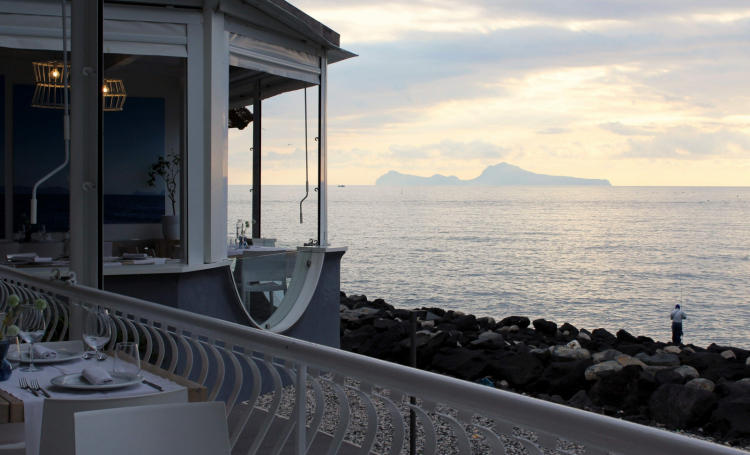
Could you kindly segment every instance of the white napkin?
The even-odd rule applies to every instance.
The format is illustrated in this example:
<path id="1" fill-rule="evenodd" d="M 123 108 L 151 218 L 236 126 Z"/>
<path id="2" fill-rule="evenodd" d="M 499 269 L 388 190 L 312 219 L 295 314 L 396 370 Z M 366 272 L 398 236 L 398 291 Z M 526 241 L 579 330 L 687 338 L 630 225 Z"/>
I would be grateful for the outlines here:
<path id="1" fill-rule="evenodd" d="M 132 254 L 134 253 L 126 253 L 122 255 L 123 259 L 144 259 L 148 258 L 148 255 L 144 253 Z"/>
<path id="2" fill-rule="evenodd" d="M 33 348 L 33 354 L 35 359 L 53 359 L 58 357 L 58 353 L 55 351 L 47 348 L 38 344 L 34 344 L 32 350 Z"/>
<path id="3" fill-rule="evenodd" d="M 91 367 L 83 370 L 81 374 L 87 381 L 93 385 L 103 385 L 110 384 L 114 382 L 113 378 L 105 371 L 101 368 L 97 367 Z"/>

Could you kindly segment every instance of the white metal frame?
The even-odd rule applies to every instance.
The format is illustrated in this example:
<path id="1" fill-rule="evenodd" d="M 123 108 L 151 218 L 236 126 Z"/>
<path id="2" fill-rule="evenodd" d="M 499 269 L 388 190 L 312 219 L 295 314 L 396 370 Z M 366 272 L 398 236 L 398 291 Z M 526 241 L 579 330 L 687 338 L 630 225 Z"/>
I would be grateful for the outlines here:
<path id="1" fill-rule="evenodd" d="M 452 429 L 459 453 L 469 455 L 474 434 L 485 438 L 487 453 L 504 454 L 506 449 L 501 435 L 521 444 L 533 455 L 542 455 L 541 446 L 562 454 L 571 453 L 557 447 L 560 439 L 585 446 L 585 454 L 666 454 L 699 455 L 742 454 L 739 450 L 628 422 L 358 355 L 115 294 L 26 274 L 17 270 L 0 267 L 0 312 L 6 307 L 7 296 L 13 292 L 29 298 L 43 297 L 49 302 L 54 321 L 61 324 L 64 338 L 68 312 L 83 305 L 99 305 L 108 309 L 115 318 L 118 333 L 145 340 L 144 360 L 156 358 L 155 365 L 183 377 L 192 377 L 209 388 L 209 400 L 216 400 L 221 389 L 231 391 L 225 402 L 227 416 L 240 411 L 240 417 L 230 429 L 232 447 L 243 433 L 259 397 L 264 378 L 259 367 L 267 368 L 274 396 L 270 409 L 256 435 L 249 454 L 256 454 L 281 403 L 282 373 L 292 379 L 296 398 L 292 414 L 276 442 L 275 454 L 287 443 L 294 443 L 296 455 L 306 454 L 326 412 L 339 423 L 327 453 L 333 455 L 341 447 L 350 419 L 352 402 L 345 392 L 353 393 L 364 407 L 367 415 L 367 426 L 360 454 L 370 454 L 380 424 L 375 403 L 380 401 L 388 410 L 394 430 L 390 455 L 399 454 L 404 448 L 407 421 L 401 410 L 414 410 L 425 432 L 420 442 L 424 454 L 434 455 L 438 441 L 437 425 L 447 425 Z M 310 425 L 297 425 L 306 421 L 307 404 L 305 385 L 312 387 L 315 405 Z M 326 407 L 322 386 L 331 387 L 338 399 L 338 408 Z M 536 438 L 517 432 L 516 428 L 533 431 Z M 416 405 L 409 404 L 408 396 L 419 398 Z M 250 372 L 250 377 L 243 376 L 243 368 Z"/>

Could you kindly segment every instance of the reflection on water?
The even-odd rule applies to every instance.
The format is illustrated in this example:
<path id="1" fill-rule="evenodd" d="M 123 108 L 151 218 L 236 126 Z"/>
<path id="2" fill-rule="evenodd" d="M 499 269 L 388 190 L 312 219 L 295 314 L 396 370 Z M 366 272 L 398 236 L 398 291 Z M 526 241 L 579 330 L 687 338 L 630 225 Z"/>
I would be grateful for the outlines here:
<path id="1" fill-rule="evenodd" d="M 750 346 L 750 188 L 518 187 L 417 187 L 330 186 L 330 242 L 350 248 L 342 261 L 342 290 L 348 293 L 366 293 L 370 299 L 380 297 L 397 306 L 437 306 L 497 317 L 516 314 L 589 328 L 626 329 L 637 335 L 647 335 L 666 341 L 670 336 L 668 310 L 682 299 L 689 318 L 685 324 L 685 342 L 705 345 L 711 342 Z M 304 194 L 304 186 L 268 186 L 263 188 L 263 234 L 279 239 L 277 245 L 296 246 L 316 235 L 316 200 L 305 206 L 305 224 L 299 225 L 299 201 Z M 233 235 L 236 219 L 250 219 L 250 187 L 231 186 L 228 231 Z"/>

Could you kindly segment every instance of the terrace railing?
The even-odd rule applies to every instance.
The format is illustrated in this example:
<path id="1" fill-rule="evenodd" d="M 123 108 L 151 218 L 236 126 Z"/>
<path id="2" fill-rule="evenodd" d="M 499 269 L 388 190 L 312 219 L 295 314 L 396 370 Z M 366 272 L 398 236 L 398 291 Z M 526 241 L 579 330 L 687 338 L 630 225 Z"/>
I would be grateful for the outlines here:
<path id="1" fill-rule="evenodd" d="M 519 453 L 520 445 L 530 454 L 664 454 L 701 455 L 741 453 L 735 449 L 656 429 L 378 360 L 119 295 L 31 275 L 0 266 L 0 312 L 5 308 L 8 294 L 47 299 L 53 322 L 46 340 L 78 336 L 81 307 L 96 305 L 109 309 L 118 331 L 111 344 L 125 338 L 140 340 L 143 359 L 164 370 L 207 386 L 209 399 L 225 401 L 233 453 L 280 453 L 283 448 L 299 455 L 306 454 L 323 429 L 327 431 L 322 452 L 317 440 L 315 453 L 336 454 L 354 447 L 344 440 L 356 442 L 355 452 L 365 455 L 374 452 L 391 454 L 408 453 L 408 410 L 415 411 L 418 425 L 417 451 L 422 454 L 449 453 Z M 270 431 L 275 416 L 286 407 L 288 416 L 281 431 Z M 410 404 L 409 397 L 416 397 L 416 404 Z"/>

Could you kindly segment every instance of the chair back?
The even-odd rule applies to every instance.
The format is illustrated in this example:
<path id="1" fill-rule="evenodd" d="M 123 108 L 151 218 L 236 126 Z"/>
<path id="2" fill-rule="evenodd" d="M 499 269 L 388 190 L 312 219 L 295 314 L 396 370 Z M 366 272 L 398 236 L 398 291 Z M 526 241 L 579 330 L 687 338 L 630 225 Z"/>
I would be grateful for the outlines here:
<path id="1" fill-rule="evenodd" d="M 39 455 L 75 455 L 75 437 L 74 414 L 79 412 L 94 411 L 106 409 L 165 404 L 188 403 L 187 389 L 182 388 L 176 390 L 138 396 L 97 399 L 46 399 L 44 402 L 42 420 L 42 428 Z M 101 453 L 109 453 L 108 450 Z"/>
<path id="2" fill-rule="evenodd" d="M 84 346 L 82 340 L 74 340 L 72 341 L 44 342 L 36 343 L 37 345 L 46 347 L 46 348 L 55 350 L 56 349 L 66 349 L 73 350 L 84 351 Z M 20 344 L 20 350 L 23 351 L 30 349 L 30 344 L 26 343 Z"/>
<path id="3" fill-rule="evenodd" d="M 230 448 L 224 402 L 208 402 L 204 403 L 176 404 L 144 406 L 75 413 L 75 439 L 76 455 L 152 455 L 230 455 Z"/>

